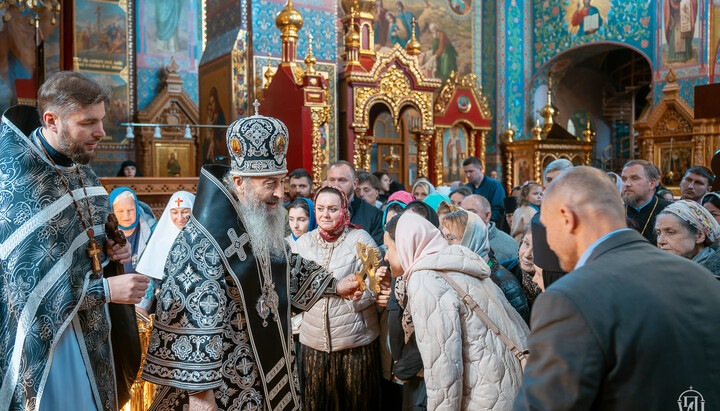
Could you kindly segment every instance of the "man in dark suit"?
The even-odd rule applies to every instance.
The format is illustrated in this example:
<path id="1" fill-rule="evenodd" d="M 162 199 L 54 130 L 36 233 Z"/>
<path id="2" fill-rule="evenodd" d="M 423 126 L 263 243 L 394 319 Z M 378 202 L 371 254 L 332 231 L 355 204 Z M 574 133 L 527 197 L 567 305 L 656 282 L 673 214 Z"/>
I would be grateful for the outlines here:
<path id="1" fill-rule="evenodd" d="M 515 402 L 514 409 L 577 410 L 597 409 L 636 410 L 677 409 L 678 400 L 687 404 L 695 399 L 685 391 L 691 388 L 700 394 L 711 408 L 720 407 L 720 352 L 715 347 L 720 339 L 720 328 L 717 324 L 717 311 L 720 306 L 720 286 L 710 272 L 693 262 L 655 248 L 636 231 L 625 228 L 625 211 L 617 188 L 602 171 L 584 166 L 564 171 L 546 190 L 540 218 L 546 228 L 549 247 L 558 255 L 562 269 L 571 272 L 560 279 L 539 296 L 533 308 L 529 341 L 530 355 L 523 382 Z"/>

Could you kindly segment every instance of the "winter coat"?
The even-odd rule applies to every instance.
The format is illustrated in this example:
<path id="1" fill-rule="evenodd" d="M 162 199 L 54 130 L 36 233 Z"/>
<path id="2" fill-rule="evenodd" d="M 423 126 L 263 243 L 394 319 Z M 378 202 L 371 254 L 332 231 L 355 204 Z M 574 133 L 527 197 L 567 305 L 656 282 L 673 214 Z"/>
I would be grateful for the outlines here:
<path id="1" fill-rule="evenodd" d="M 375 340 L 379 334 L 378 312 L 375 305 L 376 295 L 367 289 L 360 300 L 356 302 L 336 296 L 327 296 L 318 301 L 314 306 L 304 313 L 302 325 L 300 329 L 300 343 L 319 351 L 333 352 L 365 345 Z M 356 244 L 360 242 L 376 248 L 375 243 L 368 233 L 360 229 L 351 229 L 339 245 L 333 250 L 333 254 L 326 268 L 339 280 L 360 270 L 362 266 L 361 260 L 357 257 Z M 320 237 L 316 229 L 300 237 L 296 243 L 298 253 L 304 258 L 322 265 L 329 250 L 322 247 Z"/>
<path id="2" fill-rule="evenodd" d="M 461 299 L 457 293 L 437 272 L 442 271 L 456 282 L 521 350 L 525 349 L 529 330 L 522 318 L 508 302 L 499 288 L 489 279 L 490 267 L 479 256 L 463 246 L 451 246 L 440 252 L 426 257 L 418 262 L 408 281 L 408 309 L 411 310 L 418 347 L 422 357 L 428 397 L 428 409 L 465 410 L 501 410 L 510 409 L 522 379 L 522 370 L 518 361 L 496 334 L 491 331 L 474 311 Z"/>

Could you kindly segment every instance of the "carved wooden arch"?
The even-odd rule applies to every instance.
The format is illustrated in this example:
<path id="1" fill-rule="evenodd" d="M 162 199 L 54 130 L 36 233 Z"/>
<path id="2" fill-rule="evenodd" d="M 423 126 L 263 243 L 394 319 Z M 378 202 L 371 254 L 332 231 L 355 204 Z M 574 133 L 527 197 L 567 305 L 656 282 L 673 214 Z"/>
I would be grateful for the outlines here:
<path id="1" fill-rule="evenodd" d="M 183 81 L 177 73 L 177 66 L 173 59 L 167 69 L 166 85 L 147 107 L 138 113 L 137 118 L 140 123 L 178 125 L 178 127 L 161 127 L 161 138 L 154 138 L 155 127 L 139 127 L 140 133 L 136 135 L 139 140 L 139 162 L 146 176 L 160 176 L 159 165 L 155 159 L 159 144 L 170 144 L 186 150 L 191 158 L 187 166 L 191 171 L 188 176 L 197 176 L 197 168 L 196 164 L 198 128 L 190 127 L 191 139 L 185 138 L 184 125 L 199 125 L 199 112 L 198 107 L 183 87 Z"/>
<path id="2" fill-rule="evenodd" d="M 358 87 L 355 91 L 355 104 L 353 128 L 369 128 L 369 115 L 371 107 L 377 102 L 382 101 L 390 108 L 391 114 L 397 123 L 402 107 L 411 104 L 419 111 L 421 119 L 421 127 L 424 131 L 432 133 L 433 127 L 432 93 L 423 91 L 413 90 L 412 84 L 405 72 L 394 65 L 380 76 L 379 87 Z"/>
<path id="3" fill-rule="evenodd" d="M 716 119 L 698 120 L 694 119 L 694 111 L 690 106 L 680 95 L 680 86 L 676 83 L 677 77 L 672 69 L 665 78 L 667 82 L 663 90 L 664 96 L 660 102 L 651 110 L 645 113 L 634 126 L 638 133 L 638 144 L 640 151 L 640 158 L 652 162 L 659 167 L 663 178 L 668 178 L 670 173 L 664 174 L 667 170 L 663 169 L 662 159 L 667 155 L 668 150 L 680 149 L 690 153 L 690 163 L 687 168 L 694 166 L 704 166 L 709 167 L 713 155 L 720 147 L 720 121 Z M 678 176 L 673 172 L 672 184 L 664 180 L 665 185 L 679 193 Z M 684 174 L 685 170 L 677 170 L 679 174 Z"/>

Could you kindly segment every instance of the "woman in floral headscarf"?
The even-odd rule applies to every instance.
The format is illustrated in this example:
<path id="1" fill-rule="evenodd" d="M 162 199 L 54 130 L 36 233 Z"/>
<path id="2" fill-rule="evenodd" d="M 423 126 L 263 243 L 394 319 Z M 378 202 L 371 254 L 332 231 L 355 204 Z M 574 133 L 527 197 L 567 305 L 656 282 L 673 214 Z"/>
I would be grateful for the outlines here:
<path id="1" fill-rule="evenodd" d="M 680 200 L 666 207 L 657 217 L 655 227 L 658 239 L 657 244 L 658 248 L 689 259 L 703 266 L 720 278 L 720 254 L 717 246 L 720 239 L 720 226 L 708 210 L 695 202 L 686 200 Z"/>
<path id="2" fill-rule="evenodd" d="M 305 312 L 300 330 L 300 357 L 302 366 L 304 402 L 306 410 L 344 409 L 350 410 L 375 409 L 379 407 L 380 364 L 379 359 L 379 323 L 374 293 L 367 289 L 359 301 L 350 301 L 334 296 L 323 297 L 311 308 Z M 360 271 L 363 264 L 356 251 L 356 245 L 360 243 L 376 248 L 376 244 L 367 232 L 351 224 L 347 198 L 342 190 L 329 186 L 319 190 L 315 196 L 315 212 L 318 228 L 300 237 L 296 243 L 298 253 L 306 259 L 312 260 L 326 268 L 339 280 Z"/>

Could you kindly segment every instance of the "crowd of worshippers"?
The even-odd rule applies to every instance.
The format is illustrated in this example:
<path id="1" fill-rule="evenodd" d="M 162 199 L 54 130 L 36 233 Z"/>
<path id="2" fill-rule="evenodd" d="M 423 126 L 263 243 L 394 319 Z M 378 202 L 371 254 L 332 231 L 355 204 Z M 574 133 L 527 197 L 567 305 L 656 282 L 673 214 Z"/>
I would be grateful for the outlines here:
<path id="1" fill-rule="evenodd" d="M 365 174 L 343 160 L 330 165 L 319 187 L 305 170 L 287 170 L 288 128 L 279 120 L 257 114 L 233 121 L 225 137 L 231 165 L 203 165 L 196 193 L 174 192 L 159 220 L 129 187 L 107 193 L 90 165 L 104 136 L 103 120 L 111 92 L 83 73 L 63 72 L 51 75 L 38 91 L 38 107 L 14 106 L 2 115 L 0 162 L 0 409 L 116 410 L 130 399 L 142 357 L 136 320 L 154 314 L 141 378 L 156 385 L 152 410 L 305 409 L 309 410 L 440 409 L 494 410 L 563 409 L 664 409 L 699 410 L 720 405 L 720 351 L 713 348 L 720 336 L 716 321 L 720 298 L 718 252 L 720 199 L 712 190 L 715 178 L 707 168 L 692 167 L 683 177 L 678 201 L 658 187 L 660 173 L 653 164 L 638 160 L 627 162 L 619 175 L 558 160 L 544 169 L 543 182 L 527 182 L 506 196 L 502 184 L 473 156 L 462 161 L 467 184 L 440 188 L 421 178 L 408 191 L 387 173 Z M 124 163 L 119 174 L 129 177 L 143 175 L 135 163 Z"/>
<path id="2" fill-rule="evenodd" d="M 507 198 L 500 182 L 484 174 L 479 158 L 469 157 L 462 164 L 469 183 L 435 187 L 425 178 L 418 179 L 409 191 L 385 171 L 367 173 L 342 160 L 329 166 L 326 180 L 314 191 L 312 174 L 302 168 L 290 172 L 285 181 L 286 239 L 293 252 L 321 264 L 339 278 L 353 275 L 363 266 L 354 246 L 358 242 L 377 247 L 388 262 L 378 270 L 392 272 L 391 292 L 387 296 L 377 295 L 349 305 L 340 297 L 327 297 L 305 312 L 291 318 L 305 408 L 316 409 L 375 406 L 368 398 L 382 398 L 380 409 L 435 409 L 444 405 L 462 403 L 465 409 L 504 409 L 512 405 L 522 380 L 522 368 L 505 346 L 493 345 L 487 338 L 488 327 L 476 318 L 460 327 L 462 299 L 447 282 L 426 283 L 408 291 L 407 279 L 393 271 L 404 271 L 423 255 L 433 256 L 414 269 L 452 272 L 456 281 L 483 280 L 469 284 L 469 295 L 504 325 L 504 333 L 520 347 L 527 347 L 533 303 L 539 295 L 565 274 L 556 254 L 550 249 L 539 213 L 543 205 L 544 186 L 532 180 L 512 189 Z M 659 184 L 660 174 L 656 166 L 644 160 L 633 160 L 624 165 L 621 174 L 605 173 L 624 200 L 626 224 L 660 249 L 699 263 L 720 279 L 720 195 L 711 191 L 715 176 L 704 166 L 691 167 L 682 179 L 679 200 Z M 110 195 L 113 210 L 132 247 L 132 262 L 125 265 L 126 272 L 161 273 L 171 245 L 191 214 L 194 196 L 184 191 L 173 194 L 159 221 L 129 188 L 116 188 Z M 154 311 L 154 292 L 160 289 L 162 275 L 155 275 L 137 310 L 146 316 Z M 573 164 L 562 158 L 549 164 L 543 174 L 545 186 Z M 458 372 L 458 367 L 477 372 L 471 385 Z M 487 273 L 467 256 L 477 254 L 491 269 Z M 411 255 L 402 255 L 414 240 L 422 245 Z M 358 392 L 356 378 L 363 379 L 368 392 Z M 361 353 L 351 361 L 343 355 L 355 351 Z"/>

